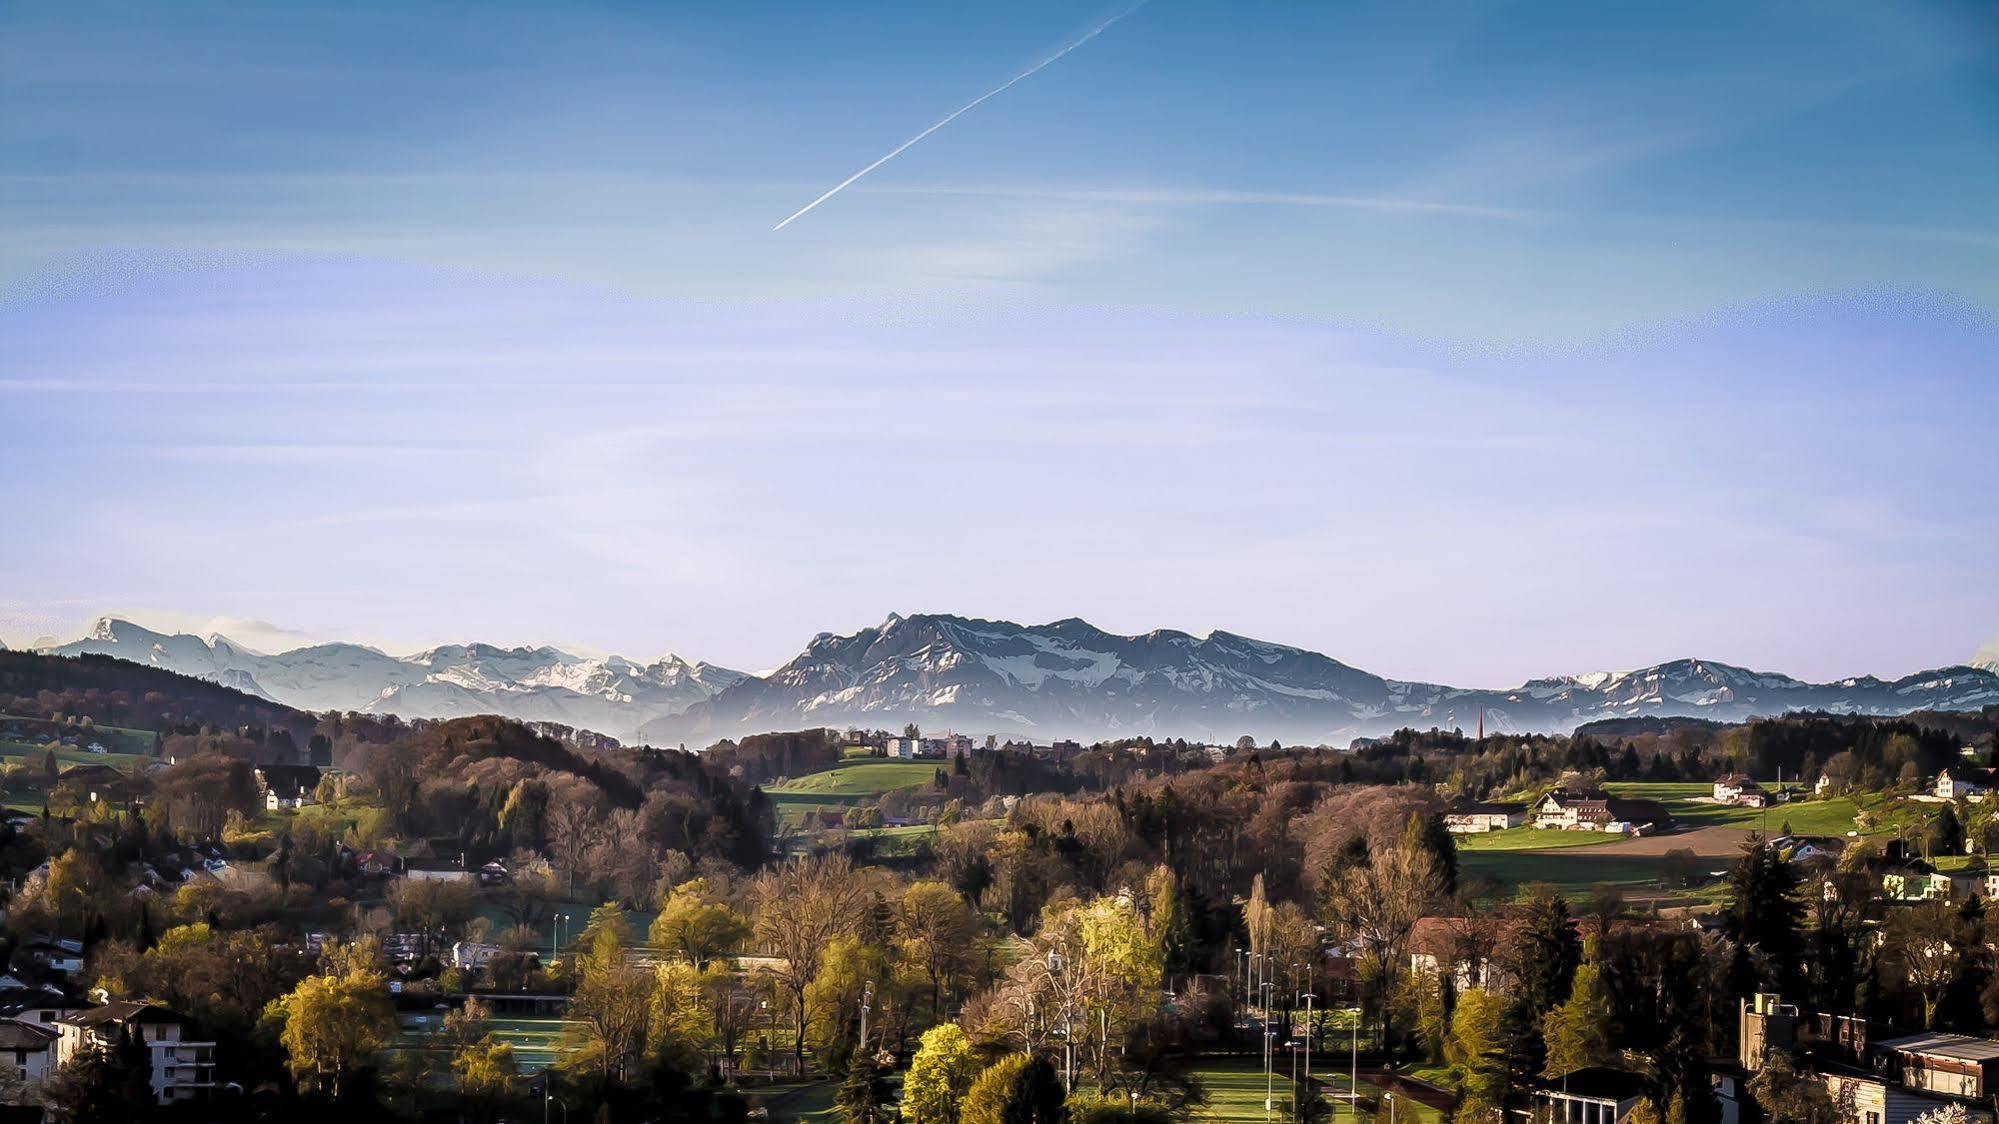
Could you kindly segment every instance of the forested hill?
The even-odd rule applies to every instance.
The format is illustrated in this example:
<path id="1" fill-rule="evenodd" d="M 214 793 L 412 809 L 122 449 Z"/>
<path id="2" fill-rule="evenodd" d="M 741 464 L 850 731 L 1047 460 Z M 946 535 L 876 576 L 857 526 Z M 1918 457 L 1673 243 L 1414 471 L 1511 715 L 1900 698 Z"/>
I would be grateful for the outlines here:
<path id="1" fill-rule="evenodd" d="M 318 720 L 305 712 L 208 681 L 106 656 L 60 657 L 0 649 L 0 713 L 16 717 L 71 722 L 87 719 L 93 724 L 163 733 L 191 727 L 288 729 L 302 744 Z"/>
<path id="2" fill-rule="evenodd" d="M 113 766 L 132 778 L 135 796 L 150 791 L 165 816 L 216 830 L 230 811 L 253 816 L 262 806 L 250 769 L 270 765 L 334 765 L 356 775 L 379 808 L 386 832 L 422 849 L 490 860 L 522 847 L 548 848 L 558 836 L 579 847 L 592 840 L 756 866 L 774 829 L 767 803 L 752 782 L 730 777 L 724 763 L 679 750 L 634 749 L 606 742 L 585 748 L 552 738 L 530 725 L 493 715 L 412 723 L 387 715 L 306 713 L 210 682 L 104 656 L 63 657 L 0 650 L 0 753 L 39 761 L 44 753 Z M 626 855 L 622 868 L 640 872 L 646 864 Z M 43 796 L 41 784 L 13 796 Z M 107 749 L 102 759 L 86 752 L 94 744 Z"/>

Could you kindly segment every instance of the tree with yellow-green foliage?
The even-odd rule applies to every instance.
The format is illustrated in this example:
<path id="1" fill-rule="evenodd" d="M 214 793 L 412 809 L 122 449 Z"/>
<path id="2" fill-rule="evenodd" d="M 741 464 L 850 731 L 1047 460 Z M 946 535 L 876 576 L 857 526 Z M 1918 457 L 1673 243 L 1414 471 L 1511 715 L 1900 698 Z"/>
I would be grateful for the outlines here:
<path id="1" fill-rule="evenodd" d="M 979 1076 L 961 1102 L 959 1124 L 1060 1124 L 1066 1117 L 1065 1095 L 1060 1080 L 1051 1063 L 1038 1055 L 1014 1054 L 1001 1059 Z"/>
<path id="2" fill-rule="evenodd" d="M 696 969 L 705 970 L 713 959 L 740 950 L 752 934 L 749 921 L 721 900 L 706 880 L 697 878 L 674 888 L 649 930 L 649 943 L 664 952 L 686 958 Z"/>
<path id="3" fill-rule="evenodd" d="M 1446 1060 L 1459 1073 L 1462 1098 L 1460 1112 L 1476 1114 L 1500 1109 L 1506 1091 L 1507 1077 L 1501 1034 L 1506 1000 L 1481 989 L 1469 989 L 1458 995 L 1451 1022 L 1451 1034 L 1446 1046 Z"/>
<path id="4" fill-rule="evenodd" d="M 1551 1077 L 1583 1068 L 1611 1064 L 1617 1056 L 1612 1033 L 1613 1008 L 1610 993 L 1602 977 L 1598 939 L 1592 936 L 1587 943 L 1584 961 L 1575 971 L 1568 999 L 1548 1012 L 1543 1021 L 1543 1034 L 1547 1054 L 1544 1075 Z"/>
<path id="5" fill-rule="evenodd" d="M 477 1122 L 492 1119 L 500 1105 L 511 1092 L 518 1070 L 512 1045 L 488 1033 L 475 1042 L 462 1046 L 454 1053 L 451 1064 L 467 1114 Z"/>
<path id="6" fill-rule="evenodd" d="M 622 1079 L 646 1046 L 652 1010 L 653 974 L 645 968 L 628 963 L 624 954 L 630 938 L 621 907 L 611 902 L 596 908 L 579 938 L 571 968 L 576 988 L 562 1038 L 572 1064 L 595 1067 L 601 1080 Z"/>
<path id="7" fill-rule="evenodd" d="M 652 1051 L 689 1067 L 717 1042 L 716 1012 L 711 1000 L 711 994 L 719 978 L 726 979 L 728 974 L 717 968 L 704 972 L 685 960 L 669 960 L 655 966 L 648 1032 Z"/>
<path id="8" fill-rule="evenodd" d="M 960 1106 L 980 1074 L 980 1063 L 965 1032 L 956 1023 L 943 1023 L 924 1032 L 903 1085 L 901 1111 L 905 1124 L 959 1124 Z"/>
<path id="9" fill-rule="evenodd" d="M 896 927 L 902 957 L 921 972 L 928 984 L 931 1019 L 938 1018 L 945 988 L 965 977 L 978 963 L 980 948 L 978 921 L 954 889 L 940 881 L 919 881 L 905 889 L 896 909 Z"/>
<path id="10" fill-rule="evenodd" d="M 891 968 L 887 952 L 852 935 L 840 935 L 829 942 L 822 955 L 819 971 L 808 986 L 804 997 L 810 1030 L 809 1042 L 817 1053 L 834 1058 L 843 1057 L 856 1048 L 866 1051 L 867 1043 L 857 1041 L 863 1003 L 870 1004 L 874 1021 L 870 1029 L 878 1031 L 882 1024 L 882 1011 L 890 996 Z"/>
<path id="11" fill-rule="evenodd" d="M 337 1100 L 344 1080 L 363 1067 L 392 1042 L 398 1029 L 385 977 L 377 965 L 377 950 L 370 942 L 335 951 L 325 972 L 308 977 L 289 993 L 271 1001 L 264 1013 L 265 1022 L 279 1027 L 278 1040 L 287 1053 L 290 1071 L 306 1086 L 323 1087 Z"/>

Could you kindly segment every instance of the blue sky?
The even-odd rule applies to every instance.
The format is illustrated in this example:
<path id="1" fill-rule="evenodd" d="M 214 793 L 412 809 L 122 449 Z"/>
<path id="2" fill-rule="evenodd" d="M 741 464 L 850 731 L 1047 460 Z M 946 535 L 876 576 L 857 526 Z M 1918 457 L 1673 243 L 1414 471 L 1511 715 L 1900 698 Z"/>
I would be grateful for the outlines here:
<path id="1" fill-rule="evenodd" d="M 1903 672 L 1960 659 L 1999 630 L 1993 447 L 1999 432 L 1999 41 L 1990 9 L 1972 5 L 1204 5 L 1154 0 L 1065 58 L 960 118 L 780 233 L 770 226 L 873 159 L 1122 9 L 1089 5 L 0 5 L 0 427 L 11 453 L 0 502 L 20 534 L 0 561 L 0 640 L 72 632 L 103 609 L 188 626 L 222 614 L 403 648 L 449 639 L 540 640 L 768 667 L 815 633 L 925 609 L 1040 620 L 1078 614 L 1117 630 L 1220 627 L 1313 647 L 1382 673 L 1479 684 L 1696 654 L 1808 675 Z"/>

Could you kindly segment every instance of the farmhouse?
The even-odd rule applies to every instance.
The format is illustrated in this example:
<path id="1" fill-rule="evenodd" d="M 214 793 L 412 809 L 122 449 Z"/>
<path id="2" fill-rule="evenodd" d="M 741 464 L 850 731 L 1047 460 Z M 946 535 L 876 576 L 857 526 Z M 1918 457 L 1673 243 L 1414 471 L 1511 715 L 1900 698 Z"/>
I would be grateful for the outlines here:
<path id="1" fill-rule="evenodd" d="M 1727 775 L 1714 781 L 1712 788 L 1712 798 L 1715 802 L 1750 807 L 1762 808 L 1769 803 L 1769 796 L 1752 777 L 1740 773 Z"/>
<path id="2" fill-rule="evenodd" d="M 1665 828 L 1671 824 L 1671 815 L 1655 801 L 1618 799 L 1596 790 L 1582 790 L 1559 787 L 1550 791 L 1534 809 L 1534 827 L 1545 829 L 1603 831 L 1626 831 L 1636 834 Z"/>
<path id="3" fill-rule="evenodd" d="M 1462 800 L 1447 808 L 1443 821 L 1448 831 L 1460 834 L 1474 834 L 1507 829 L 1520 826 L 1526 819 L 1526 806 L 1517 803 L 1475 802 Z"/>
<path id="4" fill-rule="evenodd" d="M 1938 776 L 1934 790 L 1936 797 L 1945 800 L 1964 799 L 1981 802 L 1993 790 L 1994 780 L 1992 770 L 1975 768 L 1963 765 L 1951 765 Z"/>

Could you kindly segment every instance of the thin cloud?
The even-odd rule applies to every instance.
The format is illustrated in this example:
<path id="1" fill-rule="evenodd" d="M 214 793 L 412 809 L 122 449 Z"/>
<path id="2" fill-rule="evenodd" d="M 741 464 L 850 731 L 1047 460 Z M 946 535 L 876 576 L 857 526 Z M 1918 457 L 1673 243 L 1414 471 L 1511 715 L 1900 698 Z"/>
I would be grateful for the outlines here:
<path id="1" fill-rule="evenodd" d="M 1341 209 L 1444 215 L 1512 221 L 1551 218 L 1548 212 L 1459 202 L 1404 197 L 1208 189 L 1039 188 L 1029 187 L 943 185 L 867 187 L 860 189 L 871 193 L 994 198 L 1110 204 L 1180 206 L 1262 206 Z"/>
<path id="2" fill-rule="evenodd" d="M 300 444 L 225 444 L 162 446 L 150 450 L 152 455 L 169 460 L 199 462 L 267 464 L 358 463 L 451 456 L 474 451 L 423 446 L 334 443 L 304 443 Z"/>

